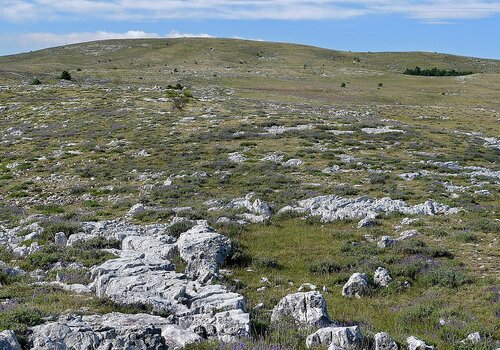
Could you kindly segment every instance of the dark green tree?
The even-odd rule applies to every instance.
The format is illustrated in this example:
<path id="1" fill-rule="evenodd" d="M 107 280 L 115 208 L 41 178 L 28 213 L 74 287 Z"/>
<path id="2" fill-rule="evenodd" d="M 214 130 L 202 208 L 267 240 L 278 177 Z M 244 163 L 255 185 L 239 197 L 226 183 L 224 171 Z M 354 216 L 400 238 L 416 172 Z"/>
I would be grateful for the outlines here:
<path id="1" fill-rule="evenodd" d="M 71 79 L 72 81 L 72 78 L 70 74 L 67 70 L 64 70 L 61 74 L 60 78 L 66 80 L 70 81 Z"/>

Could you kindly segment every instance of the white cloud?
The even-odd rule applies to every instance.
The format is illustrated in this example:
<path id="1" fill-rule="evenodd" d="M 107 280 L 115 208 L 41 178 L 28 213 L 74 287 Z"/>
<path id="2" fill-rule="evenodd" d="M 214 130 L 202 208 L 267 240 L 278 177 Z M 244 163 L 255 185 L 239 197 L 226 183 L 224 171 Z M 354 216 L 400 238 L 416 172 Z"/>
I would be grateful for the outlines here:
<path id="1" fill-rule="evenodd" d="M 0 0 L 0 18 L 11 21 L 33 19 L 43 20 L 69 16 L 76 19 L 92 18 L 123 20 L 198 19 L 245 19 L 249 20 L 262 19 L 292 20 L 307 19 L 317 20 L 350 18 L 370 14 L 382 14 L 395 13 L 421 20 L 434 20 L 480 18 L 500 14 L 500 2 L 496 0 L 188 0 L 59 0 Z"/>
<path id="2" fill-rule="evenodd" d="M 123 33 L 117 33 L 102 31 L 96 32 L 86 32 L 74 33 L 60 34 L 44 32 L 16 35 L 12 36 L 24 46 L 36 45 L 39 47 L 55 46 L 69 44 L 96 40 L 119 39 L 151 38 L 159 38 L 160 35 L 153 33 L 147 33 L 143 31 L 130 31 Z"/>
<path id="3" fill-rule="evenodd" d="M 33 50 L 50 47 L 90 41 L 114 39 L 127 39 L 150 38 L 170 38 L 193 37 L 211 37 L 211 35 L 204 33 L 198 34 L 184 33 L 173 30 L 166 34 L 151 33 L 135 30 L 131 30 L 123 33 L 102 31 L 92 32 L 86 32 L 64 33 L 63 34 L 46 32 L 40 32 L 21 34 L 0 35 L 0 48 L 16 47 L 18 51 L 23 49 L 28 50 Z M 14 53 L 9 50 L 5 50 L 9 53 Z"/>

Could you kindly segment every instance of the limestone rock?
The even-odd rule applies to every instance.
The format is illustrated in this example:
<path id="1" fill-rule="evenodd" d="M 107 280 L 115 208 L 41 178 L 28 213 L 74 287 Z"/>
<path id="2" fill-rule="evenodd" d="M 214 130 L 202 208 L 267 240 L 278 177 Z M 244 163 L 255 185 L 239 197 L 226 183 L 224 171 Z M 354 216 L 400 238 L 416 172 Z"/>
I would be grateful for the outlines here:
<path id="1" fill-rule="evenodd" d="M 377 225 L 377 221 L 372 218 L 367 217 L 360 220 L 357 225 L 358 228 L 363 228 L 372 227 L 376 225 Z"/>
<path id="2" fill-rule="evenodd" d="M 481 342 L 483 338 L 479 332 L 473 332 L 475 333 L 470 333 L 465 339 L 460 342 L 462 343 L 469 343 L 476 344 Z"/>
<path id="3" fill-rule="evenodd" d="M 288 295 L 281 299 L 279 303 L 274 308 L 271 317 L 271 322 L 280 322 L 280 320 L 292 320 L 297 326 L 306 328 L 309 327 L 323 327 L 328 326 L 332 323 L 328 315 L 326 308 L 326 302 L 323 296 L 318 291 L 313 291 L 309 292 L 300 292 Z"/>
<path id="4" fill-rule="evenodd" d="M 67 243 L 67 238 L 64 232 L 59 232 L 55 234 L 54 239 L 54 243 L 59 246 L 62 247 L 66 247 Z"/>
<path id="5" fill-rule="evenodd" d="M 377 247 L 383 249 L 392 246 L 397 243 L 397 240 L 389 236 L 382 236 L 378 242 L 377 243 Z"/>
<path id="6" fill-rule="evenodd" d="M 299 201 L 297 206 L 293 207 L 285 207 L 279 211 L 294 211 L 304 213 L 313 216 L 319 216 L 323 222 L 329 222 L 339 220 L 370 217 L 374 218 L 381 214 L 388 214 L 393 212 L 397 212 L 405 214 L 418 215 L 418 214 L 425 215 L 453 214 L 458 212 L 458 208 L 451 208 L 445 205 L 430 201 L 418 205 L 410 206 L 401 200 L 394 200 L 388 197 L 376 199 L 366 196 L 355 198 L 345 198 L 333 195 L 315 197 Z"/>
<path id="7" fill-rule="evenodd" d="M 391 338 L 389 334 L 384 332 L 380 332 L 380 333 L 375 334 L 374 338 L 375 344 L 375 350 L 398 350 L 398 346 L 396 342 Z"/>
<path id="8" fill-rule="evenodd" d="M 258 198 L 254 199 L 254 193 L 250 193 L 245 196 L 246 197 L 233 199 L 226 207 L 230 209 L 246 209 L 248 212 L 266 217 L 271 216 L 271 211 L 269 205 L 263 201 Z"/>
<path id="9" fill-rule="evenodd" d="M 328 349 L 337 350 L 349 350 L 360 349 L 362 342 L 362 335 L 357 325 L 352 327 L 326 327 L 318 330 L 306 338 L 306 344 L 307 348 L 322 347 L 328 346 Z"/>
<path id="10" fill-rule="evenodd" d="M 343 287 L 342 294 L 343 296 L 352 297 L 360 297 L 369 293 L 370 291 L 368 280 L 366 274 L 354 273 L 349 279 Z"/>
<path id="11" fill-rule="evenodd" d="M 383 287 L 387 287 L 392 280 L 392 278 L 389 274 L 388 270 L 382 267 L 378 267 L 374 274 L 374 281 L 376 285 Z"/>
<path id="12" fill-rule="evenodd" d="M 78 350 L 94 349 L 99 350 L 116 349 L 167 350 L 168 347 L 162 335 L 162 327 L 168 324 L 167 320 L 161 317 L 144 314 L 129 315 L 118 313 L 109 313 L 111 314 L 85 316 L 63 315 L 56 321 L 32 327 L 32 333 L 29 338 L 33 350 L 71 349 Z"/>
<path id="13" fill-rule="evenodd" d="M 303 161 L 299 159 L 290 159 L 283 163 L 283 166 L 288 167 L 300 167 L 303 163 Z"/>
<path id="14" fill-rule="evenodd" d="M 224 261 L 226 257 L 231 251 L 231 241 L 227 238 L 217 233 L 209 227 L 204 225 L 198 225 L 181 234 L 176 244 L 178 248 L 181 258 L 187 262 L 186 274 L 191 278 L 200 280 L 203 283 L 218 275 L 219 267 Z"/>
<path id="15" fill-rule="evenodd" d="M 230 153 L 228 156 L 229 161 L 236 163 L 242 163 L 246 161 L 247 159 L 244 155 L 238 152 L 232 152 L 234 153 Z"/>
<path id="16" fill-rule="evenodd" d="M 5 350 L 21 350 L 21 347 L 13 331 L 11 330 L 4 330 L 6 331 L 0 332 L 0 349 Z"/>
<path id="17" fill-rule="evenodd" d="M 171 258 L 176 250 L 176 245 L 163 242 L 165 241 L 170 242 L 170 236 L 164 236 L 162 240 L 149 236 L 126 236 L 122 242 L 122 250 L 127 251 L 132 251 L 144 254 L 153 255 L 158 258 L 162 258 L 167 259 Z"/>
<path id="18" fill-rule="evenodd" d="M 146 209 L 143 204 L 139 203 L 138 203 L 134 205 L 129 209 L 128 214 L 129 216 L 133 216 L 141 213 L 145 211 L 146 211 Z"/>
<path id="19" fill-rule="evenodd" d="M 220 312 L 214 314 L 208 313 L 184 317 L 179 319 L 179 324 L 183 329 L 187 329 L 195 333 L 204 339 L 216 338 L 225 342 L 235 342 L 242 338 L 250 336 L 250 319 L 249 314 L 239 309 Z"/>
<path id="20" fill-rule="evenodd" d="M 436 349 L 432 346 L 427 345 L 425 342 L 413 336 L 411 336 L 406 339 L 406 341 L 408 346 L 408 350 L 433 350 Z"/>

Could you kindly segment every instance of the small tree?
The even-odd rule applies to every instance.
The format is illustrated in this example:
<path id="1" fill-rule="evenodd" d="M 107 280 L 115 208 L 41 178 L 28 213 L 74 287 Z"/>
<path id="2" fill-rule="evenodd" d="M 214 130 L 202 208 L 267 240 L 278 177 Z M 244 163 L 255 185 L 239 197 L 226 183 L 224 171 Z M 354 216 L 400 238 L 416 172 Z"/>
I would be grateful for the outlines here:
<path id="1" fill-rule="evenodd" d="M 61 74 L 60 78 L 66 80 L 72 80 L 72 78 L 70 74 L 67 70 L 64 70 Z"/>
<path id="2" fill-rule="evenodd" d="M 378 87 L 382 87 L 383 85 L 383 83 L 378 83 Z"/>
<path id="3" fill-rule="evenodd" d="M 342 89 L 343 88 L 347 87 L 346 86 L 346 85 L 343 81 L 341 84 Z"/>
<path id="4" fill-rule="evenodd" d="M 41 85 L 42 83 L 38 78 L 34 78 L 30 83 L 32 85 Z"/>

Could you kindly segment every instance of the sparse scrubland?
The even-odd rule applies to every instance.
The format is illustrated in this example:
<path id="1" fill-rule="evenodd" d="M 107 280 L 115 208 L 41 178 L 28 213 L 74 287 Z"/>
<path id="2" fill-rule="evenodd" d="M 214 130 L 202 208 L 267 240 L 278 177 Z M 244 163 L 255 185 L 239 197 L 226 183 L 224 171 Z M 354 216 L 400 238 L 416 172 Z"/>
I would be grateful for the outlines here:
<path id="1" fill-rule="evenodd" d="M 407 349 L 494 349 L 500 347 L 500 250 L 499 245 L 500 61 L 426 53 L 350 53 L 295 45 L 216 39 L 138 40 L 96 41 L 0 58 L 0 348 L 15 336 L 22 348 L 53 349 L 56 343 L 77 349 L 133 348 L 172 349 L 302 349 L 315 346 L 333 349 Z M 407 67 L 435 67 L 436 76 L 402 75 Z M 391 335 L 392 343 L 379 333 Z"/>

